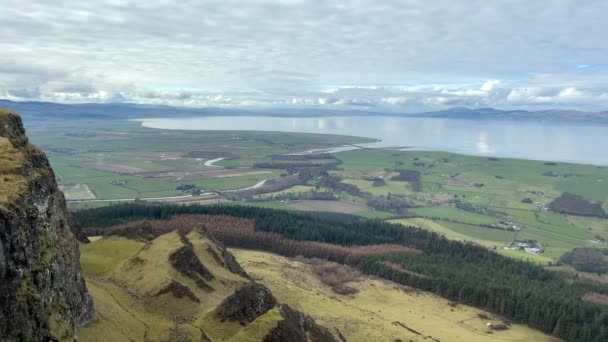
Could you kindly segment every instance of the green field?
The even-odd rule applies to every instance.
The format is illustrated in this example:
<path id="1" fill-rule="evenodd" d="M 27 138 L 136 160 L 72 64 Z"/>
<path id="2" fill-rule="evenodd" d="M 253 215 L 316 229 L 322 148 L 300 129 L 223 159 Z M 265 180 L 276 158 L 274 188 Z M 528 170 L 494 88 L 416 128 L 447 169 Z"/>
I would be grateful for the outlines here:
<path id="1" fill-rule="evenodd" d="M 75 121 L 26 122 L 27 129 L 33 143 L 41 147 L 47 154 L 60 184 L 71 185 L 86 184 L 98 199 L 124 199 L 177 196 L 184 195 L 175 188 L 185 184 L 197 185 L 206 190 L 228 190 L 251 187 L 262 180 L 280 175 L 282 170 L 260 170 L 268 173 L 230 177 L 217 172 L 224 169 L 220 166 L 252 168 L 254 163 L 270 161 L 270 155 L 292 153 L 312 149 L 372 141 L 366 138 L 329 135 L 273 132 L 223 131 L 176 131 L 145 128 L 136 122 L 116 120 L 102 121 L 73 120 Z M 204 161 L 224 156 L 229 159 L 218 162 L 215 167 L 204 165 Z M 148 175 L 155 172 L 181 172 L 161 177 Z M 196 174 L 202 171 L 216 172 L 209 176 Z M 196 153 L 192 158 L 188 155 L 192 152 Z M 76 193 L 74 199 L 80 199 Z"/>
<path id="2" fill-rule="evenodd" d="M 592 241 L 601 238 L 608 240 L 608 220 L 552 213 L 546 209 L 548 203 L 566 191 L 578 194 L 589 200 L 601 203 L 608 209 L 608 168 L 598 166 L 469 156 L 443 152 L 361 149 L 334 154 L 341 164 L 329 173 L 340 178 L 343 184 L 357 187 L 364 195 L 325 188 L 315 179 L 286 188 L 255 195 L 256 202 L 247 203 L 238 198 L 229 198 L 243 204 L 282 209 L 292 209 L 287 203 L 272 200 L 271 196 L 306 193 L 320 186 L 319 191 L 332 191 L 340 200 L 368 206 L 369 198 L 383 199 L 399 198 L 410 204 L 404 223 L 413 224 L 436 231 L 450 238 L 475 242 L 514 257 L 539 261 L 555 260 L 563 253 L 577 247 L 593 245 Z M 27 126 L 32 142 L 42 147 L 49 157 L 60 184 L 66 186 L 68 199 L 88 196 L 85 185 L 99 199 L 139 199 L 188 195 L 175 188 L 186 184 L 194 185 L 205 191 L 222 191 L 248 188 L 263 180 L 277 177 L 288 172 L 281 169 L 262 169 L 254 167 L 256 163 L 270 163 L 272 155 L 288 154 L 312 149 L 368 142 L 366 138 L 313 134 L 235 131 L 176 131 L 145 128 L 134 122 L 116 120 L 107 122 L 91 121 L 54 122 Z M 502 246 L 509 245 L 515 233 L 511 226 L 521 229 L 516 240 L 536 240 L 544 247 L 543 256 L 530 255 L 522 251 L 501 251 Z M 420 175 L 419 191 L 408 181 L 391 180 L 400 170 L 418 171 Z M 383 210 L 368 209 L 356 214 L 363 217 L 377 219 L 391 219 L 396 215 Z M 70 208 L 77 209 L 108 205 L 112 202 L 69 202 Z M 228 158 L 209 166 L 204 162 L 220 157 Z M 384 182 L 373 184 L 379 176 Z M 522 199 L 529 199 L 533 203 L 523 203 Z"/>
<path id="3" fill-rule="evenodd" d="M 386 181 L 384 185 L 378 186 L 373 186 L 373 181 L 364 179 L 347 179 L 342 182 L 355 185 L 364 191 L 369 192 L 377 196 L 392 194 L 400 194 L 411 193 L 411 187 L 408 183 L 404 182 L 392 181 Z"/>
<path id="4" fill-rule="evenodd" d="M 608 240 L 608 220 L 596 218 L 557 214 L 546 210 L 546 205 L 566 191 L 580 195 L 589 200 L 606 203 L 608 199 L 608 169 L 596 166 L 511 159 L 503 159 L 468 156 L 442 152 L 412 151 L 356 150 L 339 153 L 337 157 L 342 161 L 341 171 L 334 173 L 343 178 L 342 182 L 356 185 L 362 190 L 378 195 L 399 195 L 410 200 L 419 206 L 409 210 L 410 214 L 420 219 L 401 219 L 399 223 L 412 224 L 436 231 L 450 238 L 471 241 L 490 247 L 501 247 L 509 244 L 515 232 L 484 227 L 506 221 L 523 229 L 517 234 L 517 240 L 537 240 L 544 246 L 544 254 L 540 256 L 518 251 L 501 251 L 503 254 L 536 262 L 546 262 L 557 259 L 563 253 L 576 247 L 589 246 L 597 236 Z M 373 187 L 369 177 L 382 172 L 386 173 L 398 170 L 415 170 L 420 172 L 422 189 L 421 193 L 413 193 L 408 183 L 387 180 L 385 186 Z M 476 210 L 464 210 L 454 207 L 457 201 L 468 205 Z M 528 198 L 534 203 L 522 203 L 523 198 Z M 547 176 L 550 171 L 560 176 L 555 177 Z"/>
<path id="5" fill-rule="evenodd" d="M 467 224 L 476 225 L 488 225 L 497 223 L 498 219 L 470 212 L 469 212 L 448 206 L 442 206 L 440 207 L 425 207 L 412 209 L 411 212 L 420 216 L 432 219 L 450 221 Z"/>

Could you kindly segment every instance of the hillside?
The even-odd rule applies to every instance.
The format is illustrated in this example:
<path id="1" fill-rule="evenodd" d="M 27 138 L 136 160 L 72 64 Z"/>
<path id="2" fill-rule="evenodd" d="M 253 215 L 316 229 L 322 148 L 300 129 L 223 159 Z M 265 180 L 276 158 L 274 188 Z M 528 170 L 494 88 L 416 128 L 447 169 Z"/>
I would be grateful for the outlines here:
<path id="1" fill-rule="evenodd" d="M 83 247 L 82 260 L 83 269 L 97 307 L 97 319 L 79 332 L 85 341 L 101 341 L 110 338 L 114 341 L 139 340 L 145 337 L 150 340 L 237 341 L 270 341 L 270 336 L 275 336 L 275 341 L 296 341 L 297 331 L 308 331 L 312 341 L 450 341 L 454 339 L 472 341 L 548 341 L 549 337 L 523 325 L 511 324 L 504 330 L 495 330 L 487 326 L 488 321 L 498 325 L 503 324 L 504 318 L 467 306 L 453 303 L 434 295 L 390 282 L 359 274 L 344 283 L 355 292 L 339 294 L 335 292 L 335 288 L 325 283 L 332 277 L 340 277 L 332 263 L 319 260 L 297 258 L 291 259 L 274 254 L 241 249 L 232 249 L 228 251 L 203 232 L 195 230 L 180 236 L 178 231 L 152 233 L 149 237 L 163 234 L 148 241 L 137 237 L 143 230 L 137 230 L 136 234 L 115 231 Z M 171 256 L 188 246 L 192 246 L 195 256 L 188 264 L 195 265 L 199 261 L 214 278 L 201 288 L 197 284 L 198 274 L 193 278 L 183 274 L 171 264 Z M 289 337 L 280 335 L 294 314 L 310 328 L 290 330 Z M 325 268 L 325 279 L 314 271 L 318 267 Z M 238 268 L 233 271 L 228 270 L 230 263 Z M 295 310 L 308 313 L 313 320 Z M 149 235 L 151 225 L 143 229 Z M 328 328 L 319 327 L 314 321 Z"/>
<path id="2" fill-rule="evenodd" d="M 86 341 L 144 341 L 285 341 L 281 336 L 287 333 L 296 336 L 309 336 L 311 341 L 335 341 L 330 333 L 307 316 L 284 305 L 279 304 L 271 292 L 266 287 L 251 280 L 228 251 L 202 228 L 164 232 L 154 231 L 152 226 L 144 226 L 135 231 L 117 231 L 83 247 L 82 262 L 83 270 L 97 307 L 95 321 L 80 330 L 81 338 Z"/>
<path id="3" fill-rule="evenodd" d="M 457 304 L 435 295 L 391 282 L 360 274 L 349 277 L 340 276 L 339 265 L 320 260 L 297 258 L 287 258 L 269 253 L 240 249 L 231 249 L 246 271 L 256 280 L 269 287 L 280 301 L 307 312 L 319 323 L 332 328 L 333 332 L 342 336 L 348 341 L 471 341 L 550 341 L 549 337 L 524 325 L 514 324 L 502 331 L 487 326 L 488 321 L 497 327 L 506 319 L 469 306 Z M 354 289 L 350 294 L 336 293 L 335 289 L 325 282 L 332 284 L 339 283 Z"/>
<path id="4" fill-rule="evenodd" d="M 322 213 L 304 213 L 231 205 L 212 206 L 136 205 L 120 205 L 77 212 L 77 217 L 83 226 L 83 231 L 98 234 L 113 234 L 114 229 L 124 228 L 135 229 L 143 224 L 149 224 L 162 231 L 168 227 L 192 227 L 202 224 L 227 246 L 265 251 L 289 257 L 319 258 L 355 268 L 363 274 L 371 275 L 422 291 L 433 293 L 461 305 L 473 306 L 513 322 L 523 324 L 569 341 L 604 341 L 608 307 L 584 301 L 589 291 L 601 295 L 608 294 L 608 288 L 600 284 L 573 282 L 539 266 L 500 255 L 496 251 L 473 244 L 449 240 L 435 233 L 423 229 L 351 216 Z M 349 288 L 338 288 L 336 293 L 350 293 Z M 109 227 L 117 222 L 122 224 L 117 228 Z M 140 221 L 147 218 L 154 221 Z"/>
<path id="5" fill-rule="evenodd" d="M 0 341 L 20 341 L 72 340 L 76 338 L 76 327 L 90 321 L 93 313 L 92 303 L 80 271 L 78 243 L 68 225 L 69 217 L 63 195 L 58 189 L 53 172 L 45 155 L 28 142 L 20 117 L 14 113 L 0 109 Z"/>

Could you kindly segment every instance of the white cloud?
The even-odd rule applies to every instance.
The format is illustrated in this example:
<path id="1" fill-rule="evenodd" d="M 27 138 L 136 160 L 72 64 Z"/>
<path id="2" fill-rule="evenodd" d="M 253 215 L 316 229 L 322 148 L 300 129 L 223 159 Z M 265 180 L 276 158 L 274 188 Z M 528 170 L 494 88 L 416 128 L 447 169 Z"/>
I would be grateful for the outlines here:
<path id="1" fill-rule="evenodd" d="M 406 97 L 387 97 L 381 99 L 381 102 L 390 105 L 404 105 L 408 103 L 408 98 Z"/>
<path id="2" fill-rule="evenodd" d="M 218 0 L 183 2 L 145 0 L 105 1 L 60 0 L 51 2 L 28 0 L 6 0 L 0 13 L 0 94 L 7 98 L 74 102 L 91 101 L 122 101 L 196 106 L 225 105 L 364 107 L 404 111 L 435 109 L 455 105 L 509 107 L 516 106 L 552 106 L 603 109 L 608 88 L 608 68 L 604 67 L 608 49 L 604 35 L 608 28 L 608 2 L 601 0 L 558 0 L 548 6 L 541 2 L 503 0 L 454 2 L 450 0 L 424 1 L 373 0 L 323 1 Z"/>
<path id="3" fill-rule="evenodd" d="M 488 80 L 481 86 L 481 90 L 487 92 L 491 92 L 501 86 L 501 81 L 497 80 Z"/>
<path id="4" fill-rule="evenodd" d="M 567 99 L 571 98 L 573 99 L 582 98 L 585 96 L 584 92 L 583 92 L 579 90 L 574 87 L 569 87 L 560 91 L 557 95 L 558 98 Z"/>

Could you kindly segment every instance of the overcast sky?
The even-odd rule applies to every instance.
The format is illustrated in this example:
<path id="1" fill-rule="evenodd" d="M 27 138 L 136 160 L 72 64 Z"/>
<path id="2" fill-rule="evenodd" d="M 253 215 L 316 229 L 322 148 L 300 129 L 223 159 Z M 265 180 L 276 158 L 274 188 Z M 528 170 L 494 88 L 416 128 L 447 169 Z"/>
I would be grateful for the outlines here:
<path id="1" fill-rule="evenodd" d="M 84 0 L 62 1 L 0 0 L 0 98 L 65 102 L 121 102 L 152 103 L 193 106 L 319 106 L 338 109 L 354 108 L 408 112 L 439 109 L 456 106 L 536 109 L 551 108 L 571 108 L 589 110 L 608 110 L 608 0 L 577 0 L 403 0 L 309 1 L 299 0 L 111 1 Z"/>

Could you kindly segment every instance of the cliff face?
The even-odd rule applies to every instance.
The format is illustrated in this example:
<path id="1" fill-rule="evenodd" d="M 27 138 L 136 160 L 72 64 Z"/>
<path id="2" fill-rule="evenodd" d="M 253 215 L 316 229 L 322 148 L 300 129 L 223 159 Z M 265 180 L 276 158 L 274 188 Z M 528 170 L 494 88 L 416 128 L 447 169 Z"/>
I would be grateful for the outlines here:
<path id="1" fill-rule="evenodd" d="M 93 305 L 81 274 L 78 243 L 68 225 L 69 218 L 63 195 L 57 188 L 53 172 L 45 155 L 33 145 L 29 144 L 20 118 L 14 113 L 0 109 L 0 341 L 20 340 L 35 341 L 60 340 L 74 340 L 77 326 L 90 322 L 93 314 Z"/>

